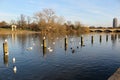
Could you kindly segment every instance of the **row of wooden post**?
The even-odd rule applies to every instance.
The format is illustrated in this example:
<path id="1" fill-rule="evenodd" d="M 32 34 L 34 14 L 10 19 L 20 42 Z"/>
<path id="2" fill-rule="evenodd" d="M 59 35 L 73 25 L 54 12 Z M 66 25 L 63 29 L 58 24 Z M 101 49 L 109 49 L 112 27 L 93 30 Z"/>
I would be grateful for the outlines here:
<path id="1" fill-rule="evenodd" d="M 5 42 L 3 44 L 3 49 L 4 55 L 8 55 L 8 44 L 9 43 Z M 47 46 L 45 36 L 43 39 L 43 48 L 46 48 Z M 64 40 L 65 44 L 65 46 L 64 44 L 65 48 L 67 47 L 68 43 L 67 35 Z M 81 36 L 81 46 L 83 46 L 84 42 L 83 36 Z M 94 41 L 94 37 L 92 36 L 91 36 L 91 43 L 95 42 Z M 100 34 L 100 43 L 102 40 L 102 36 Z M 106 40 L 108 40 L 108 34 L 106 37 Z"/>
<path id="2" fill-rule="evenodd" d="M 68 39 L 69 38 L 65 37 L 64 41 L 65 51 L 68 45 Z M 44 37 L 43 40 L 43 48 L 46 48 L 47 47 L 46 43 L 46 39 Z M 81 46 L 85 45 L 84 44 L 84 39 L 82 35 L 81 37 Z M 92 36 L 91 36 L 91 41 L 92 45 L 94 41 L 94 37 Z M 100 34 L 100 43 L 102 40 L 102 36 Z M 106 41 L 108 41 L 108 35 L 106 35 Z"/>
<path id="3" fill-rule="evenodd" d="M 8 55 L 9 54 L 8 49 L 8 44 L 9 43 L 5 42 L 3 44 L 3 49 L 4 55 Z M 46 51 L 47 46 L 45 36 L 43 39 L 43 53 L 47 52 Z M 64 40 L 64 44 L 65 50 L 67 50 L 68 44 L 68 40 L 67 35 Z M 81 46 L 85 45 L 84 44 L 84 39 L 82 35 L 81 37 Z M 91 36 L 91 41 L 92 45 L 94 41 L 94 37 L 92 36 Z M 102 36 L 100 34 L 100 43 L 102 40 Z M 106 41 L 108 41 L 108 34 L 106 37 Z"/>

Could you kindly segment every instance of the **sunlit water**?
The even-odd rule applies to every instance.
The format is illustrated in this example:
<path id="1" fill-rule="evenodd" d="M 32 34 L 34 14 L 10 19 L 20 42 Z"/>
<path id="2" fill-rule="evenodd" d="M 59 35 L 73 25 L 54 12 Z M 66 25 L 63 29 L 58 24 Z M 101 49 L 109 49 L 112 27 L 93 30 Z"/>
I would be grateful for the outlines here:
<path id="1" fill-rule="evenodd" d="M 98 33 L 100 34 L 94 33 L 96 34 L 88 34 L 82 35 L 84 39 L 83 47 L 82 45 L 81 47 L 81 36 L 68 36 L 68 46 L 65 51 L 64 42 L 64 38 L 66 37 L 58 37 L 54 38 L 50 37 L 46 39 L 47 45 L 47 46 L 46 50 L 43 50 L 42 41 L 43 43 L 42 37 L 38 34 L 12 34 L 0 35 L 0 80 L 107 80 L 116 70 L 116 69 L 120 67 L 120 34 L 112 34 Z M 9 50 L 9 55 L 4 57 L 3 52 L 3 43 L 6 38 L 8 40 Z M 13 71 L 14 65 L 17 68 L 16 73 Z M 91 39 L 91 35 L 92 36 L 94 37 L 94 41 L 92 43 Z M 53 51 L 48 50 L 49 46 Z M 13 58 L 15 58 L 15 62 L 13 62 Z M 100 40 L 100 36 L 101 34 L 101 38 Z M 108 34 L 108 39 L 107 37 Z"/>

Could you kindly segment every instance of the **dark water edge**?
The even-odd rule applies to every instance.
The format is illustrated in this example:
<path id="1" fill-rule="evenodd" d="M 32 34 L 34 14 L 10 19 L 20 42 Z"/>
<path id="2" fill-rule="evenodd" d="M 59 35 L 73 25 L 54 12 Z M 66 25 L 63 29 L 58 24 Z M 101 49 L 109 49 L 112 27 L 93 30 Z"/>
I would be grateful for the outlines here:
<path id="1" fill-rule="evenodd" d="M 89 80 L 107 80 L 116 70 L 116 69 L 120 67 L 120 48 L 119 50 L 120 44 L 120 34 L 102 33 L 90 33 L 92 34 L 87 34 L 76 36 L 68 36 L 68 44 L 66 48 L 64 46 L 64 40 L 65 36 L 60 36 L 56 37 L 52 36 L 47 36 L 46 39 L 47 47 L 45 51 L 43 49 L 42 43 L 43 41 L 43 37 L 39 34 L 11 34 L 1 35 L 0 38 L 0 79 L 3 80 Z M 3 43 L 6 38 L 8 41 L 9 49 L 9 53 L 8 57 L 5 58 L 3 55 Z M 83 36 L 84 44 L 85 45 L 81 46 L 81 36 Z M 15 74 L 13 71 L 13 67 L 15 66 L 17 67 L 17 71 Z M 53 50 L 51 53 L 48 49 L 50 46 Z M 12 61 L 14 56 L 16 60 L 14 64 Z M 91 40 L 91 36 L 93 36 L 95 40 L 91 41 Z M 32 47 L 31 51 L 27 48 L 29 48 Z"/>

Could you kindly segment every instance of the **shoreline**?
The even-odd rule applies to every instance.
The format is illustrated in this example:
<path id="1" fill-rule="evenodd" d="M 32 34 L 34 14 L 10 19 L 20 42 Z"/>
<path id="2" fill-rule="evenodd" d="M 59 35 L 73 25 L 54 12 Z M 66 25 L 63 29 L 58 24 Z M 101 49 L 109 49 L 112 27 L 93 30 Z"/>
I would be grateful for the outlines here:
<path id="1" fill-rule="evenodd" d="M 16 33 L 17 34 L 22 34 L 26 33 L 24 34 L 31 33 L 42 33 L 39 31 L 40 32 L 26 30 L 19 30 L 13 31 L 9 29 L 4 29 L 0 28 L 0 34 L 12 34 Z"/>

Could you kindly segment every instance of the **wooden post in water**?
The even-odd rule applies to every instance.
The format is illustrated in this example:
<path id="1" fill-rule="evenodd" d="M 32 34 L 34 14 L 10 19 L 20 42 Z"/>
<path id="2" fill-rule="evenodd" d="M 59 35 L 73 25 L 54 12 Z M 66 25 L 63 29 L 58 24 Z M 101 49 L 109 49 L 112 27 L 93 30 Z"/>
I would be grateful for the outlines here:
<path id="1" fill-rule="evenodd" d="M 46 42 L 46 40 L 44 36 L 43 39 L 43 48 L 46 48 L 47 47 Z"/>
<path id="2" fill-rule="evenodd" d="M 84 43 L 83 36 L 81 36 L 81 45 L 82 47 Z"/>
<path id="3" fill-rule="evenodd" d="M 102 36 L 100 34 L 100 44 L 102 41 Z"/>
<path id="4" fill-rule="evenodd" d="M 108 42 L 108 35 L 106 35 L 106 42 Z"/>
<path id="5" fill-rule="evenodd" d="M 8 49 L 8 44 L 6 39 L 5 42 L 3 44 L 3 49 L 4 55 L 8 55 L 9 54 Z"/>
<path id="6" fill-rule="evenodd" d="M 115 41 L 117 38 L 117 34 L 115 34 Z"/>
<path id="7" fill-rule="evenodd" d="M 91 42 L 93 45 L 94 38 L 95 37 L 91 36 Z"/>
<path id="8" fill-rule="evenodd" d="M 47 46 L 45 37 L 43 37 L 43 56 L 44 58 L 46 54 L 46 50 Z"/>
<path id="9" fill-rule="evenodd" d="M 65 52 L 67 50 L 68 42 L 67 35 L 65 38 Z"/>

